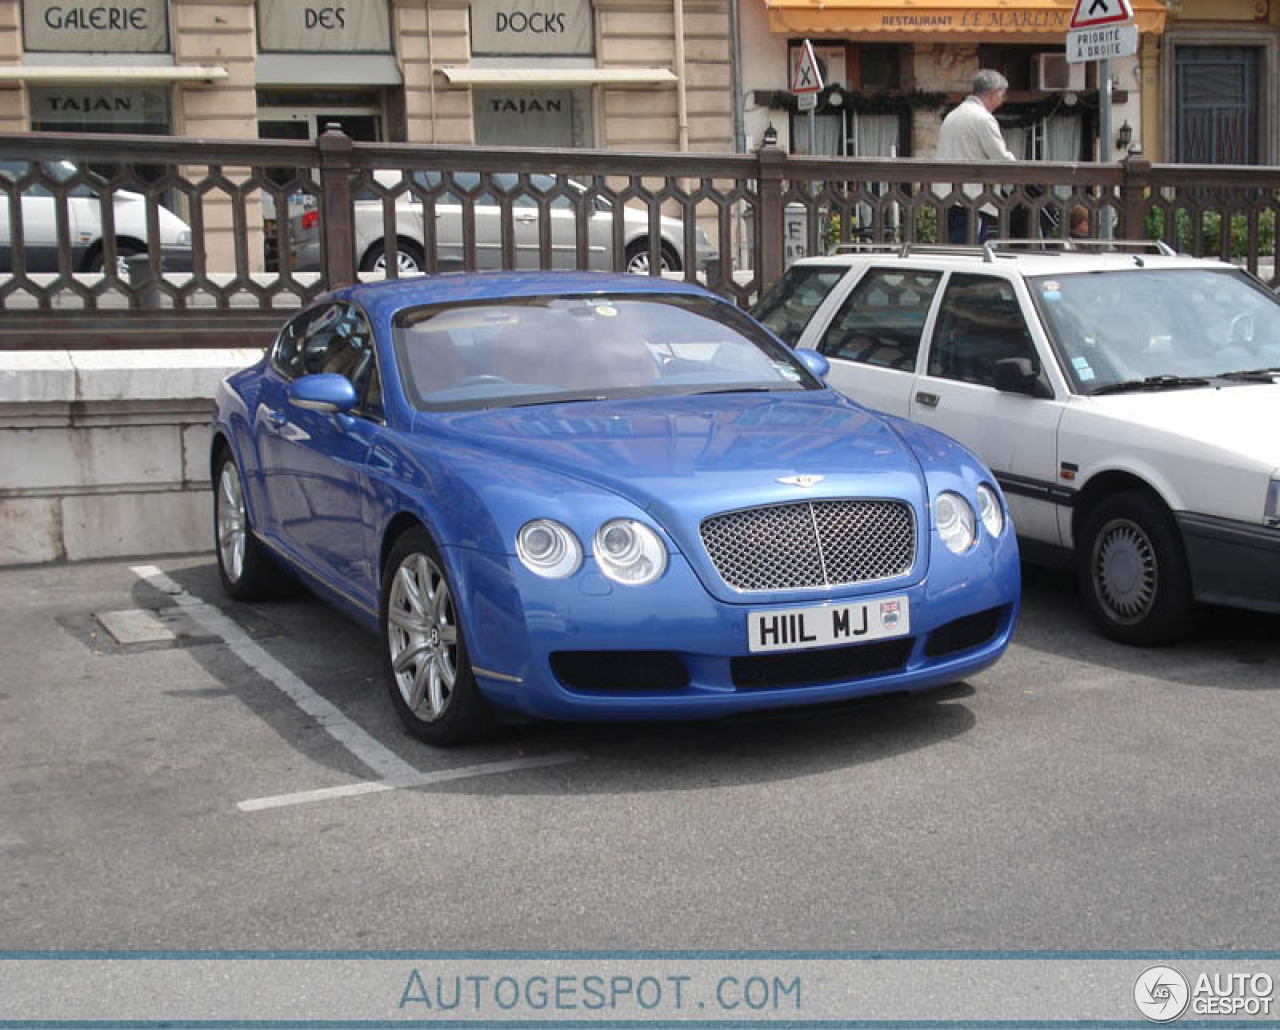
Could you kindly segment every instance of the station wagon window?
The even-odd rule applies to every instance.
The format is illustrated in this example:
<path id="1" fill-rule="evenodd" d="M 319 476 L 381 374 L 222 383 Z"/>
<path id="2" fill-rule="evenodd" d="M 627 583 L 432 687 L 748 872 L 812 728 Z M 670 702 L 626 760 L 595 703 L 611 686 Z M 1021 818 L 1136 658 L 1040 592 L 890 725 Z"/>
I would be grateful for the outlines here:
<path id="1" fill-rule="evenodd" d="M 816 348 L 824 355 L 897 370 L 913 372 L 928 312 L 941 278 L 941 273 L 915 270 L 870 269 L 857 285 L 832 321 Z"/>
<path id="2" fill-rule="evenodd" d="M 996 362 L 1007 358 L 1027 358 L 1037 372 L 1042 372 L 1036 350 L 1011 282 L 1004 278 L 956 273 L 951 276 L 938 313 L 928 367 L 929 375 L 990 386 L 994 384 Z"/>
<path id="3" fill-rule="evenodd" d="M 334 373 L 342 375 L 353 384 L 359 402 L 355 413 L 377 418 L 382 417 L 382 396 L 371 327 L 360 308 L 344 301 L 320 306 L 296 318 L 283 329 L 272 351 L 271 366 L 288 380 L 315 373 Z"/>
<path id="4" fill-rule="evenodd" d="M 848 270 L 845 266 L 802 265 L 793 267 L 763 295 L 752 310 L 752 314 L 788 344 L 795 345 L 819 306 Z"/>

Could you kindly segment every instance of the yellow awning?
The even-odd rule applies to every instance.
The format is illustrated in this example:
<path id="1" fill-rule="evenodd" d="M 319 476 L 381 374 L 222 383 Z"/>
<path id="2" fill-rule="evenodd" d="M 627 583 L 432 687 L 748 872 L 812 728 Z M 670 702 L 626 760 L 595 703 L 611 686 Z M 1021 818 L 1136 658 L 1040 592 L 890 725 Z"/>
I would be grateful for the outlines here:
<path id="1" fill-rule="evenodd" d="M 772 32 L 794 36 L 827 35 L 852 36 L 871 35 L 883 41 L 932 41 L 984 40 L 995 36 L 1014 35 L 1018 41 L 1064 44 L 1075 0 L 765 0 Z M 1164 0 L 1130 0 L 1140 33 L 1163 33 L 1167 9 Z"/>

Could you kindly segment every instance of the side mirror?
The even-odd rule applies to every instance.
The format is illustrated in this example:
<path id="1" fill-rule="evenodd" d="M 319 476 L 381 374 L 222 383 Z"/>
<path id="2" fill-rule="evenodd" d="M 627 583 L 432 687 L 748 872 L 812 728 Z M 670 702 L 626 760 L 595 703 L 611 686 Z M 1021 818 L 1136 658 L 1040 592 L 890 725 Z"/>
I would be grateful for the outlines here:
<path id="1" fill-rule="evenodd" d="M 1006 358 L 996 361 L 994 369 L 994 387 L 1001 392 L 1022 394 L 1027 396 L 1043 398 L 1049 396 L 1049 392 L 1040 379 L 1038 373 L 1029 358 Z"/>
<path id="2" fill-rule="evenodd" d="M 797 358 L 805 368 L 820 379 L 824 379 L 830 370 L 830 363 L 825 356 L 814 350 L 807 348 L 801 348 L 794 351 Z"/>
<path id="3" fill-rule="evenodd" d="M 305 410 L 329 413 L 348 412 L 357 405 L 357 398 L 354 387 L 344 376 L 334 373 L 318 373 L 304 376 L 290 383 L 287 389 L 287 396 L 292 404 Z"/>

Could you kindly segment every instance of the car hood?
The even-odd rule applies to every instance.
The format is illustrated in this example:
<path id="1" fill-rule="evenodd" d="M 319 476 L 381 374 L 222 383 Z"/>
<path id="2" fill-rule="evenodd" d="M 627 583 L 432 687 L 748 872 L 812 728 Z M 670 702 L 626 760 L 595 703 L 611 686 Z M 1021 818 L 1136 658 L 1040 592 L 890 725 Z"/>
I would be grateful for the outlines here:
<path id="1" fill-rule="evenodd" d="M 1128 393 L 1089 398 L 1089 408 L 1106 417 L 1125 423 L 1130 433 L 1141 432 L 1149 445 L 1155 446 L 1154 436 L 1167 434 L 1168 438 L 1177 440 L 1176 451 L 1187 458 L 1197 453 L 1219 462 L 1224 454 L 1234 456 L 1233 464 L 1255 464 L 1268 472 L 1280 466 L 1280 384 L 1223 382 L 1218 386 Z"/>
<path id="2" fill-rule="evenodd" d="M 116 190 L 113 195 L 113 218 L 116 235 L 121 236 L 130 236 L 143 240 L 147 240 L 147 200 L 145 196 L 129 190 Z M 190 228 L 188 224 L 163 205 L 157 205 L 157 215 L 161 244 L 167 246 L 190 245 Z"/>
<path id="3" fill-rule="evenodd" d="M 698 525 L 711 514 L 764 505 L 841 496 L 901 498 L 914 506 L 918 526 L 927 526 L 927 489 L 922 470 L 908 444 L 878 416 L 827 391 L 804 394 L 745 394 L 567 403 L 423 417 L 486 457 L 485 474 L 503 477 L 502 458 L 522 467 L 535 466 L 611 491 L 650 513 L 685 555 L 699 554 Z M 781 481 L 793 477 L 816 477 L 807 485 Z"/>

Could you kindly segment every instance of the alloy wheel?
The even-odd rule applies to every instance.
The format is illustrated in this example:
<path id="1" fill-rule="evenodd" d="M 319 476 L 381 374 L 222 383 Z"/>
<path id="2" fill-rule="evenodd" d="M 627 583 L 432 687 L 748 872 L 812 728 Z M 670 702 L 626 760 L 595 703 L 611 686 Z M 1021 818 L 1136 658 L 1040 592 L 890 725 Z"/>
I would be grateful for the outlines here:
<path id="1" fill-rule="evenodd" d="M 243 576 L 247 539 L 247 519 L 244 497 L 239 475 L 233 461 L 225 461 L 219 477 L 216 526 L 219 557 L 227 579 L 237 583 Z"/>
<path id="2" fill-rule="evenodd" d="M 439 720 L 448 709 L 457 683 L 458 635 L 455 609 L 448 584 L 441 570 L 426 554 L 417 552 L 407 555 L 394 574 L 387 607 L 387 636 L 393 676 L 405 705 L 420 721 L 431 722 Z"/>

